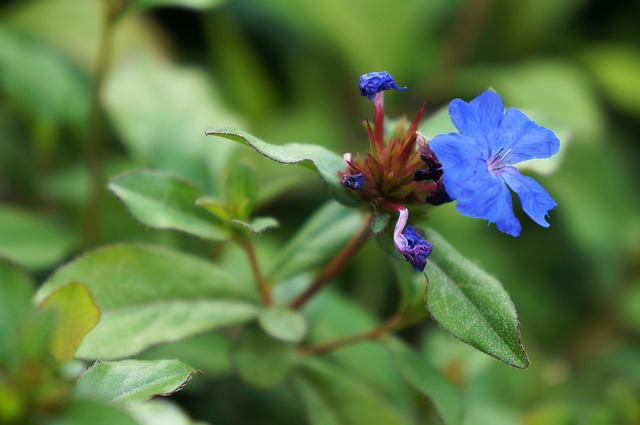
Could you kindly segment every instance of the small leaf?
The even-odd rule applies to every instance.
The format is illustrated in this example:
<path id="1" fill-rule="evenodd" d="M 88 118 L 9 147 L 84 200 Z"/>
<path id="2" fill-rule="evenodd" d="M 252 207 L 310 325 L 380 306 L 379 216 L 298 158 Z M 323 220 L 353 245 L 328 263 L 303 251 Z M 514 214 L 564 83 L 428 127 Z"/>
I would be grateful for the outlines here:
<path id="1" fill-rule="evenodd" d="M 430 363 L 397 339 L 393 338 L 387 338 L 386 342 L 393 361 L 399 373 L 407 383 L 430 399 L 446 425 L 460 424 L 462 419 L 462 396 L 456 387 L 444 377 L 440 371 Z"/>
<path id="2" fill-rule="evenodd" d="M 372 233 L 376 234 L 380 233 L 385 230 L 386 227 L 391 216 L 391 214 L 386 212 L 380 212 L 376 211 L 371 224 L 371 229 Z"/>
<path id="3" fill-rule="evenodd" d="M 295 353 L 293 345 L 271 338 L 258 328 L 254 327 L 248 327 L 230 353 L 230 359 L 233 366 L 244 381 L 251 385 L 261 388 L 271 388 L 282 382 L 296 365 L 298 358 Z"/>
<path id="4" fill-rule="evenodd" d="M 76 355 L 80 358 L 114 359 L 132 355 L 153 344 L 178 340 L 194 334 L 232 324 L 242 323 L 255 317 L 257 310 L 253 294 L 248 293 L 215 265 L 202 259 L 170 250 L 142 245 L 113 245 L 87 253 L 57 270 L 36 293 L 36 302 L 41 302 L 57 289 L 72 281 L 81 282 L 87 286 L 102 311 L 102 316 L 98 325 L 83 341 Z"/>
<path id="5" fill-rule="evenodd" d="M 258 235 L 265 231 L 271 229 L 276 228 L 280 225 L 277 220 L 271 217 L 256 217 L 249 223 L 239 220 L 230 220 L 231 222 L 240 226 L 248 230 L 254 234 Z"/>
<path id="6" fill-rule="evenodd" d="M 485 272 L 456 251 L 436 232 L 429 230 L 426 234 L 427 238 L 433 245 L 433 250 L 428 262 L 426 273 L 428 275 L 427 306 L 434 320 L 451 335 L 492 356 L 512 366 L 519 368 L 526 368 L 529 362 L 521 342 L 518 318 L 514 305 L 499 281 Z"/>
<path id="7" fill-rule="evenodd" d="M 339 250 L 358 230 L 362 225 L 362 217 L 355 211 L 344 207 L 334 202 L 329 202 L 310 218 L 282 250 L 270 269 L 268 275 L 270 280 L 275 281 L 283 280 L 300 272 L 319 266 L 336 254 Z"/>
<path id="8" fill-rule="evenodd" d="M 131 416 L 135 418 L 139 425 L 206 425 L 205 422 L 191 420 L 181 409 L 179 406 L 166 400 L 158 399 L 154 399 L 141 403 L 128 405 L 127 410 Z"/>
<path id="9" fill-rule="evenodd" d="M 49 268 L 65 258 L 74 245 L 74 238 L 70 232 L 49 222 L 33 213 L 9 207 L 0 207 L 0 255 L 5 257 L 29 269 L 38 271 Z"/>
<path id="10" fill-rule="evenodd" d="M 206 130 L 205 135 L 214 135 L 226 138 L 241 143 L 246 143 L 262 155 L 276 162 L 287 164 L 300 164 L 308 168 L 307 161 L 312 163 L 331 196 L 340 203 L 347 206 L 357 206 L 358 204 L 354 197 L 348 192 L 341 183 L 338 175 L 338 171 L 344 171 L 344 161 L 341 156 L 318 145 L 292 143 L 285 145 L 275 145 L 267 143 L 243 131 L 227 127 L 215 127 Z"/>
<path id="11" fill-rule="evenodd" d="M 275 338 L 288 342 L 298 342 L 302 340 L 306 334 L 307 330 L 307 325 L 305 319 L 299 312 L 284 308 L 275 307 L 271 308 L 266 308 L 260 311 L 258 318 L 259 324 L 266 333 Z"/>
<path id="12" fill-rule="evenodd" d="M 96 326 L 100 318 L 100 310 L 94 301 L 86 286 L 76 283 L 70 283 L 54 291 L 40 306 L 44 309 L 49 309 L 56 312 L 51 343 L 51 350 L 57 362 L 64 362 L 72 359 L 81 343 L 89 332 Z"/>
<path id="13" fill-rule="evenodd" d="M 221 201 L 215 198 L 207 196 L 201 196 L 196 199 L 195 205 L 204 209 L 215 216 L 220 221 L 224 222 L 232 218 L 231 212 L 227 210 L 227 205 Z"/>
<path id="14" fill-rule="evenodd" d="M 304 365 L 295 372 L 292 376 L 293 385 L 305 408 L 308 420 L 311 425 L 398 425 L 410 423 L 409 418 L 404 416 L 389 403 L 388 399 L 375 392 L 375 387 L 369 386 L 351 376 L 348 370 L 341 369 L 329 363 L 314 359 L 306 359 Z"/>
<path id="15" fill-rule="evenodd" d="M 227 190 L 226 196 L 228 204 L 234 209 L 235 217 L 241 220 L 245 220 L 249 218 L 251 211 L 257 195 L 257 178 L 254 171 L 248 166 L 244 164 L 236 164 L 228 177 L 226 186 Z"/>
<path id="16" fill-rule="evenodd" d="M 108 187 L 123 203 L 134 217 L 143 224 L 153 228 L 179 230 L 201 238 L 216 241 L 228 239 L 228 232 L 209 215 L 196 206 L 196 201 L 201 195 L 200 191 L 191 183 L 168 173 L 144 170 L 122 175 L 111 179 Z"/>
<path id="17" fill-rule="evenodd" d="M 125 360 L 115 362 L 99 362 L 88 369 L 79 377 L 74 390 L 76 396 L 84 398 L 112 403 L 121 403 L 142 401 L 158 395 L 166 396 L 181 390 L 193 376 L 200 372 L 177 360 L 152 360 L 148 361 L 136 360 Z"/>

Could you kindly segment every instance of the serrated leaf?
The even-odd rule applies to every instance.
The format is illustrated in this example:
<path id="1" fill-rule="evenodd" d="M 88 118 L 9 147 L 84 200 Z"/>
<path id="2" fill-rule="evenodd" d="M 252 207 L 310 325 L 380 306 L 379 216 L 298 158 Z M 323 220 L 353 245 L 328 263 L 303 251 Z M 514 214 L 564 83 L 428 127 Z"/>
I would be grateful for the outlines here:
<path id="1" fill-rule="evenodd" d="M 100 310 L 93 299 L 86 286 L 72 282 L 56 290 L 43 301 L 41 307 L 46 310 L 51 310 L 55 312 L 55 317 L 51 340 L 51 350 L 54 357 L 58 362 L 64 362 L 72 359 L 81 343 L 86 336 L 97 324 L 100 318 Z"/>
<path id="2" fill-rule="evenodd" d="M 343 205 L 350 206 L 357 206 L 358 202 L 345 188 L 341 183 L 338 175 L 338 171 L 344 171 L 344 161 L 341 156 L 321 146 L 316 145 L 292 143 L 285 145 L 274 145 L 263 141 L 243 131 L 228 127 L 214 127 L 206 130 L 205 134 L 223 137 L 241 143 L 246 143 L 262 155 L 276 162 L 287 164 L 299 164 L 309 168 L 308 162 L 312 163 L 322 181 L 332 197 Z"/>
<path id="3" fill-rule="evenodd" d="M 272 338 L 256 327 L 247 327 L 230 353 L 230 360 L 234 368 L 245 382 L 258 388 L 271 388 L 282 382 L 296 365 L 298 360 L 294 345 Z"/>
<path id="4" fill-rule="evenodd" d="M 179 391 L 198 371 L 186 364 L 177 360 L 124 360 L 115 362 L 98 362 L 84 372 L 78 379 L 74 388 L 75 395 L 79 397 L 111 403 L 139 402 L 158 395 L 166 396 Z"/>
<path id="5" fill-rule="evenodd" d="M 197 206 L 196 202 L 202 195 L 198 188 L 191 182 L 170 174 L 162 172 L 144 170 L 121 175 L 110 180 L 108 187 L 122 202 L 136 219 L 143 224 L 150 227 L 160 229 L 171 229 L 185 232 L 201 238 L 215 241 L 226 240 L 229 236 L 228 231 L 210 215 Z"/>
<path id="6" fill-rule="evenodd" d="M 436 367 L 397 339 L 393 338 L 387 338 L 386 342 L 393 361 L 399 373 L 407 383 L 430 399 L 446 425 L 460 424 L 462 419 L 462 397 L 459 391 L 442 374 Z"/>
<path id="7" fill-rule="evenodd" d="M 0 207 L 0 255 L 5 257 L 29 269 L 38 271 L 49 268 L 65 258 L 74 245 L 74 238 L 72 233 L 51 223 L 45 219 L 30 212 L 8 207 Z"/>
<path id="8" fill-rule="evenodd" d="M 335 255 L 346 242 L 357 233 L 362 224 L 362 219 L 358 212 L 344 207 L 334 202 L 329 202 L 315 213 L 303 226 L 281 251 L 279 255 L 272 265 L 268 273 L 269 279 L 275 282 L 285 279 L 303 271 L 319 266 Z"/>
<path id="9" fill-rule="evenodd" d="M 299 312 L 285 308 L 277 307 L 272 307 L 261 310 L 258 316 L 258 322 L 264 331 L 271 336 L 277 339 L 288 342 L 298 342 L 302 340 L 306 334 L 307 330 L 307 326 L 305 318 Z"/>
<path id="10" fill-rule="evenodd" d="M 249 294 L 214 264 L 196 257 L 161 248 L 139 245 L 123 245 L 105 247 L 88 253 L 63 266 L 50 277 L 38 291 L 35 298 L 39 303 L 60 287 L 71 281 L 80 282 L 87 286 L 102 311 L 101 321 L 83 341 L 76 355 L 80 358 L 115 359 L 132 355 L 153 344 L 179 340 L 191 335 L 231 324 L 243 323 L 255 317 L 257 310 L 253 294 Z"/>
<path id="11" fill-rule="evenodd" d="M 300 398 L 304 406 L 308 420 L 311 425 L 398 425 L 410 423 L 409 418 L 405 417 L 389 403 L 387 399 L 375 392 L 375 387 L 368 386 L 350 375 L 348 371 L 339 368 L 329 363 L 314 359 L 306 359 L 304 364 L 292 375 L 291 380 L 296 393 Z"/>
<path id="12" fill-rule="evenodd" d="M 428 262 L 426 273 L 428 277 L 427 306 L 434 320 L 444 329 L 455 337 L 487 354 L 517 368 L 526 368 L 529 362 L 521 342 L 519 325 L 517 313 L 511 299 L 498 280 L 494 278 L 457 252 L 436 231 L 430 230 L 425 234 L 434 247 Z"/>

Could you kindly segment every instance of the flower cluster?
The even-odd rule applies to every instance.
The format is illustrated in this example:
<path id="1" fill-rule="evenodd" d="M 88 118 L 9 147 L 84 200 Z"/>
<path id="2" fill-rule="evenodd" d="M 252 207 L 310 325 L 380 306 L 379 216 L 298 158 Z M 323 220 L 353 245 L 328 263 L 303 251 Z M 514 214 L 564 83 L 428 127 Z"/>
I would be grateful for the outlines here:
<path id="1" fill-rule="evenodd" d="M 501 231 L 513 236 L 520 235 L 521 225 L 514 215 L 509 188 L 518 195 L 524 211 L 538 224 L 548 227 L 545 217 L 556 204 L 546 191 L 533 179 L 522 175 L 513 165 L 532 158 L 547 158 L 558 152 L 560 142 L 553 132 L 536 124 L 516 108 L 505 109 L 501 97 L 490 89 L 468 103 L 458 99 L 451 102 L 449 110 L 452 122 L 460 132 L 440 135 L 429 141 L 418 129 L 423 107 L 409 124 L 404 118 L 397 126 L 394 135 L 386 137 L 384 128 L 383 91 L 391 89 L 403 90 L 387 72 L 374 72 L 360 77 L 360 94 L 374 101 L 374 126 L 367 122 L 371 150 L 366 156 L 344 153 L 345 172 L 341 173 L 341 183 L 353 191 L 362 202 L 378 211 L 397 213 L 398 217 L 393 235 L 395 249 L 404 256 L 416 270 L 423 271 L 432 247 L 408 222 L 410 206 L 441 205 L 455 200 L 458 211 L 467 216 L 486 219 Z"/>

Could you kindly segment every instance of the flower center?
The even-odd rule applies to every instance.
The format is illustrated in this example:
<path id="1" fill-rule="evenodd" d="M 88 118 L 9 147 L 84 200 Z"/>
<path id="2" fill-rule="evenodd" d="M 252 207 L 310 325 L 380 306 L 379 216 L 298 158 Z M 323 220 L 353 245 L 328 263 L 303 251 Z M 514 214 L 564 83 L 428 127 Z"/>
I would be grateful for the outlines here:
<path id="1" fill-rule="evenodd" d="M 488 162 L 487 167 L 488 171 L 493 172 L 498 171 L 506 166 L 502 163 L 512 150 L 510 147 L 503 155 L 504 148 L 500 148 L 494 155 L 492 159 Z"/>

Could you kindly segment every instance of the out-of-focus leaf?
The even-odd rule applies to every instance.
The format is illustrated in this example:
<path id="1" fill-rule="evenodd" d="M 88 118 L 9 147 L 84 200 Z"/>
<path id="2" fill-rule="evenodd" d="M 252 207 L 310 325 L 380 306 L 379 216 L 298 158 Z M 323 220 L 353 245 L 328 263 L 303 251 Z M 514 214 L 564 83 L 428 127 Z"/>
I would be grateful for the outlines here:
<path id="1" fill-rule="evenodd" d="M 139 425 L 206 425 L 206 423 L 199 421 L 195 422 L 190 419 L 177 405 L 161 399 L 154 399 L 143 403 L 139 403 L 127 406 L 127 410 L 130 415 L 135 418 Z"/>
<path id="2" fill-rule="evenodd" d="M 233 167 L 230 174 L 227 179 L 226 190 L 226 199 L 230 206 L 234 211 L 236 217 L 242 220 L 248 219 L 249 217 L 258 192 L 257 188 L 258 186 L 257 177 L 254 171 L 248 166 L 241 163 Z"/>
<path id="3" fill-rule="evenodd" d="M 405 323 L 415 323 L 420 321 L 427 317 L 428 313 L 424 306 L 425 302 L 425 295 L 427 284 L 427 280 L 425 275 L 414 270 L 404 258 L 396 260 L 391 259 L 397 282 L 399 286 L 401 295 L 399 311 Z M 391 241 L 389 237 L 389 246 L 391 246 Z"/>
<path id="4" fill-rule="evenodd" d="M 113 403 L 122 403 L 142 401 L 158 395 L 169 395 L 181 390 L 197 371 L 188 365 L 176 360 L 152 360 L 148 361 L 134 360 L 124 360 L 115 362 L 98 362 L 83 373 L 79 378 L 74 388 L 74 392 L 77 397 Z"/>
<path id="5" fill-rule="evenodd" d="M 53 310 L 56 314 L 54 326 L 52 332 L 51 351 L 58 362 L 64 362 L 73 359 L 74 355 L 84 338 L 97 324 L 100 318 L 100 310 L 93 299 L 86 286 L 72 282 L 56 290 L 42 302 L 41 308 Z"/>
<path id="6" fill-rule="evenodd" d="M 295 353 L 295 345 L 272 338 L 256 327 L 248 327 L 244 331 L 240 339 L 230 353 L 230 359 L 233 366 L 244 381 L 251 385 L 261 388 L 271 388 L 282 382 L 297 365 L 298 357 Z"/>
<path id="7" fill-rule="evenodd" d="M 0 26 L 0 90 L 8 94 L 35 116 L 43 119 L 72 125 L 76 128 L 85 125 L 90 109 L 90 96 L 91 90 L 88 77 L 83 74 L 61 53 L 37 40 L 20 36 Z"/>
<path id="8" fill-rule="evenodd" d="M 101 402 L 91 400 L 79 399 L 74 399 L 68 404 L 52 419 L 47 423 L 53 425 L 85 425 L 89 424 L 96 425 L 140 425 L 118 408 Z"/>
<path id="9" fill-rule="evenodd" d="M 153 344 L 178 340 L 197 333 L 231 324 L 241 323 L 254 318 L 257 312 L 251 295 L 236 285 L 233 280 L 213 264 L 204 260 L 170 250 L 140 245 L 113 245 L 90 252 L 74 260 L 56 271 L 37 292 L 36 301 L 41 302 L 54 291 L 69 282 L 80 282 L 87 286 L 102 311 L 102 317 L 97 327 L 86 337 L 77 353 L 78 358 L 114 359 L 132 355 Z"/>
<path id="10" fill-rule="evenodd" d="M 299 312 L 283 308 L 274 307 L 261 310 L 258 316 L 258 321 L 263 330 L 272 337 L 288 342 L 298 342 L 302 340 L 306 334 L 307 330 L 307 325 L 303 316 Z"/>
<path id="11" fill-rule="evenodd" d="M 37 271 L 49 268 L 63 259 L 69 252 L 74 245 L 75 239 L 69 231 L 54 225 L 33 213 L 9 207 L 0 207 L 0 255 L 28 268 Z"/>
<path id="12" fill-rule="evenodd" d="M 459 391 L 426 358 L 422 358 L 415 352 L 395 338 L 388 338 L 387 343 L 392 359 L 401 376 L 414 388 L 431 399 L 443 421 L 446 425 L 460 424 L 462 419 L 462 397 Z"/>
<path id="13" fill-rule="evenodd" d="M 588 50 L 584 53 L 583 58 L 589 68 L 594 75 L 607 97 L 618 107 L 640 116 L 640 82 L 637 77 L 640 73 L 640 51 L 636 46 L 614 45 L 602 45 L 600 46 L 589 46 Z"/>
<path id="14" fill-rule="evenodd" d="M 282 280 L 302 271 L 306 271 L 323 263 L 337 253 L 342 246 L 357 232 L 362 224 L 360 215 L 355 211 L 341 206 L 333 202 L 329 202 L 312 216 L 282 250 L 278 258 L 274 262 L 268 273 L 269 277 L 272 281 Z"/>
<path id="15" fill-rule="evenodd" d="M 34 290 L 34 285 L 30 277 L 23 271 L 0 258 L 0 364 L 5 364 L 9 363 L 9 357 L 15 355 L 17 340 L 21 326 L 25 318 L 32 307 L 31 300 Z"/>
<path id="16" fill-rule="evenodd" d="M 376 212 L 374 215 L 373 220 L 371 224 L 371 231 L 375 234 L 382 232 L 386 227 L 390 218 L 390 214 L 386 212 Z"/>
<path id="17" fill-rule="evenodd" d="M 226 0 L 130 0 L 127 7 L 132 10 L 141 10 L 154 7 L 181 7 L 193 9 L 209 9 L 223 4 Z"/>
<path id="18" fill-rule="evenodd" d="M 263 141 L 243 131 L 228 127 L 214 127 L 206 130 L 205 134 L 218 136 L 238 142 L 247 144 L 262 155 L 276 162 L 286 164 L 298 164 L 316 170 L 322 181 L 332 197 L 342 204 L 348 206 L 356 206 L 357 202 L 341 183 L 338 172 L 344 170 L 344 161 L 341 156 L 321 146 L 308 144 L 293 143 L 285 145 L 274 145 Z M 314 166 L 309 166 L 310 161 Z"/>
<path id="19" fill-rule="evenodd" d="M 538 60 L 511 67 L 468 67 L 463 73 L 461 79 L 464 85 L 474 89 L 473 98 L 491 86 L 501 95 L 507 107 L 513 106 L 526 111 L 540 111 L 535 117 L 538 124 L 554 129 L 569 130 L 579 140 L 599 145 L 604 128 L 604 120 L 599 102 L 584 70 L 567 61 Z M 561 140 L 561 151 L 564 146 Z"/>
<path id="20" fill-rule="evenodd" d="M 291 381 L 305 408 L 309 423 L 313 425 L 358 425 L 362 424 L 379 425 L 405 424 L 410 423 L 409 418 L 404 416 L 382 396 L 374 391 L 374 387 L 368 386 L 352 376 L 347 371 L 320 360 L 306 359 L 305 363 L 292 376 Z"/>
<path id="21" fill-rule="evenodd" d="M 430 230 L 425 234 L 434 247 L 426 271 L 428 276 L 427 305 L 432 316 L 438 324 L 453 336 L 510 365 L 519 368 L 526 368 L 529 362 L 521 342 L 518 318 L 514 305 L 499 281 L 485 272 L 456 251 L 436 232 Z"/>
<path id="22" fill-rule="evenodd" d="M 218 196 L 234 145 L 220 140 L 213 146 L 203 140 L 202 131 L 211 125 L 212 120 L 221 123 L 237 125 L 239 119 L 231 114 L 216 96 L 216 91 L 210 76 L 195 68 L 178 67 L 158 60 L 147 58 L 124 61 L 115 66 L 105 86 L 105 106 L 109 117 L 116 131 L 131 154 L 149 168 L 169 171 L 193 181 L 207 193 Z"/>
<path id="23" fill-rule="evenodd" d="M 153 228 L 179 230 L 201 238 L 215 241 L 226 240 L 229 236 L 229 232 L 215 218 L 208 214 L 196 205 L 196 201 L 202 194 L 193 183 L 163 172 L 149 171 L 139 171 L 116 177 L 110 180 L 108 187 L 123 203 L 135 218 L 142 223 Z"/>

